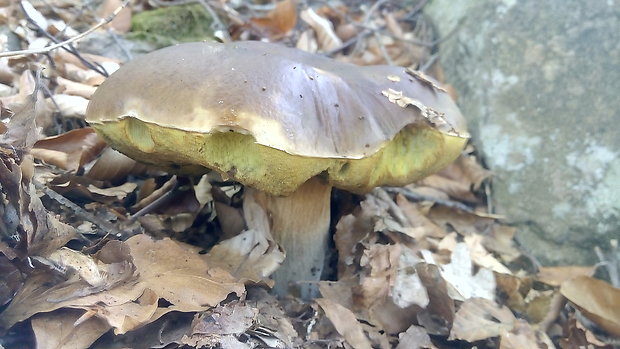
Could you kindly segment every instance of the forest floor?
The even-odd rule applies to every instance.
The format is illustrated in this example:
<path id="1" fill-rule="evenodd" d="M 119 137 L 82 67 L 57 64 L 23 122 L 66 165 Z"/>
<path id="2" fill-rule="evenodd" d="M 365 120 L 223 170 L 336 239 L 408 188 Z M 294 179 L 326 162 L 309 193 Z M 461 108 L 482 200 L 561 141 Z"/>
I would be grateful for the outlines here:
<path id="1" fill-rule="evenodd" d="M 90 96 L 111 72 L 138 54 L 182 41 L 215 40 L 225 41 L 260 40 L 275 42 L 360 65 L 391 64 L 420 70 L 442 83 L 446 80 L 440 65 L 438 44 L 451 36 L 439 37 L 424 10 L 425 1 L 310 1 L 311 6 L 291 0 L 255 3 L 249 0 L 154 0 L 85 2 L 74 0 L 0 1 L 0 318 L 0 347 L 9 348 L 413 348 L 613 348 L 620 336 L 620 289 L 605 281 L 605 261 L 593 266 L 542 266 L 512 240 L 517 231 L 496 214 L 491 201 L 493 173 L 484 167 L 473 146 L 469 144 L 458 159 L 442 171 L 405 187 L 378 188 L 364 196 L 337 190 L 332 193 L 331 253 L 334 257 L 324 281 L 319 281 L 320 297 L 307 303 L 291 295 L 280 300 L 268 292 L 273 282 L 262 276 L 278 264 L 278 249 L 272 244 L 262 250 L 229 242 L 247 232 L 242 207 L 243 187 L 211 176 L 182 177 L 144 166 L 112 150 L 83 120 Z M 443 86 L 458 101 L 458 93 L 448 85 Z"/>

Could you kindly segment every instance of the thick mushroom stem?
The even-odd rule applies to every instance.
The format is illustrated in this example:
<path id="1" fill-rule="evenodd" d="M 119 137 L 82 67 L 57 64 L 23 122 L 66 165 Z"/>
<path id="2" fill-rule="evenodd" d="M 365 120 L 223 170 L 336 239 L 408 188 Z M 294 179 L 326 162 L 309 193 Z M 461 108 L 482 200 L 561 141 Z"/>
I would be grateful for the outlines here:
<path id="1" fill-rule="evenodd" d="M 277 271 L 272 276 L 275 281 L 274 292 L 279 296 L 292 294 L 307 300 L 318 297 L 318 282 L 322 272 L 328 245 L 330 217 L 330 196 L 332 186 L 325 183 L 323 179 L 314 177 L 303 184 L 293 193 L 288 196 L 275 196 L 250 188 L 246 199 L 255 200 L 266 212 L 269 218 L 271 234 L 276 241 L 286 252 L 286 259 Z"/>

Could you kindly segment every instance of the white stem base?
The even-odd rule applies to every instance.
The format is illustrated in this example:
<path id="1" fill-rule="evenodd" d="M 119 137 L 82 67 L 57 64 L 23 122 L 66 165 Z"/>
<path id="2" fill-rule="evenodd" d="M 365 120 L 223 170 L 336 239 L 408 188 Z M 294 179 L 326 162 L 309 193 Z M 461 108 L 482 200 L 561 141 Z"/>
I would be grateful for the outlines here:
<path id="1" fill-rule="evenodd" d="M 266 211 L 269 218 L 270 231 L 274 239 L 286 251 L 286 259 L 280 267 L 272 276 L 275 281 L 274 292 L 279 296 L 291 294 L 307 300 L 318 297 L 318 283 L 322 272 L 328 245 L 330 217 L 330 204 L 331 186 L 324 184 L 320 178 L 311 178 L 290 195 L 285 197 L 274 196 L 252 189 L 248 189 L 246 200 L 253 200 L 261 206 Z"/>

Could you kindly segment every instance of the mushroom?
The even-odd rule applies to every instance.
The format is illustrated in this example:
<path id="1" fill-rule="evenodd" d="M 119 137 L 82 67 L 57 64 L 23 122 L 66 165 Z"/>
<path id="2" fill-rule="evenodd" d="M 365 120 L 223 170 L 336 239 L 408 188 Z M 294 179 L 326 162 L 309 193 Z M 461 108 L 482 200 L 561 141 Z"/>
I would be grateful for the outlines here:
<path id="1" fill-rule="evenodd" d="M 259 42 L 237 42 L 226 44 L 201 42 L 183 44 L 158 50 L 129 62 L 106 80 L 93 95 L 87 110 L 86 119 L 114 148 L 137 160 L 178 172 L 203 173 L 209 169 L 246 186 L 246 200 L 254 200 L 265 209 L 270 219 L 271 234 L 288 255 L 274 275 L 276 293 L 284 296 L 292 285 L 307 300 L 317 295 L 316 281 L 321 277 L 329 235 L 331 187 L 336 187 L 356 193 L 365 193 L 380 185 L 398 186 L 408 184 L 443 168 L 458 156 L 468 139 L 464 118 L 451 98 L 435 81 L 416 71 L 394 66 L 373 66 L 361 67 L 279 45 Z"/>

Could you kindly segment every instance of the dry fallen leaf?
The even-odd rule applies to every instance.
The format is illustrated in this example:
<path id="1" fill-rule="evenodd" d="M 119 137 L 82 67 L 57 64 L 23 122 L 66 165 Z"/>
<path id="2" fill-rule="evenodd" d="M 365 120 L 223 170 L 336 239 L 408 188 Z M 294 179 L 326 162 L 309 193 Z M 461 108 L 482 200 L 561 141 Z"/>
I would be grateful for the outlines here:
<path id="1" fill-rule="evenodd" d="M 597 266 L 556 266 L 554 267 L 540 267 L 538 271 L 537 280 L 552 286 L 561 286 L 565 282 L 573 278 L 580 276 L 593 276 Z"/>
<path id="2" fill-rule="evenodd" d="M 513 328 L 517 320 L 509 309 L 504 306 L 501 307 L 491 300 L 480 298 L 472 298 L 465 301 L 460 307 L 456 314 L 449 339 L 460 339 L 472 342 L 498 336 L 504 331 L 510 332 Z"/>
<path id="3" fill-rule="evenodd" d="M 620 289 L 616 288 L 604 281 L 587 276 L 580 276 L 561 283 L 560 292 L 588 318 L 613 336 L 620 337 Z"/>
<path id="4" fill-rule="evenodd" d="M 112 250 L 127 250 L 136 271 L 127 278 L 127 272 L 123 269 L 110 269 L 114 263 L 101 261 L 107 268 L 107 279 L 112 280 L 125 279 L 119 285 L 102 285 L 97 288 L 85 289 L 83 279 L 75 277 L 50 287 L 50 277 L 30 278 L 0 318 L 1 327 L 7 328 L 16 322 L 24 320 L 37 313 L 47 312 L 66 307 L 84 309 L 105 320 L 112 326 L 117 334 L 124 333 L 154 321 L 170 311 L 191 312 L 208 310 L 223 300 L 232 292 L 240 296 L 244 293 L 244 287 L 223 270 L 211 268 L 201 258 L 196 248 L 167 239 L 157 241 L 145 235 L 136 235 L 123 243 L 113 241 L 105 246 L 101 251 L 110 254 L 106 248 Z M 161 305 L 158 300 L 165 301 Z M 100 288 L 105 291 L 97 292 Z M 81 296 L 86 291 L 86 295 Z"/>
<path id="5" fill-rule="evenodd" d="M 93 129 L 89 128 L 83 128 L 70 131 L 57 136 L 50 137 L 40 140 L 35 143 L 31 152 L 33 156 L 45 162 L 69 171 L 76 172 L 86 164 L 94 159 L 106 146 L 105 141 L 97 135 Z"/>
<path id="6" fill-rule="evenodd" d="M 353 312 L 345 307 L 326 298 L 322 298 L 315 300 L 321 307 L 336 329 L 354 349 L 371 349 L 372 347 L 368 339 L 365 335 L 360 324 L 357 320 Z"/>
<path id="7" fill-rule="evenodd" d="M 342 46 L 342 42 L 336 34 L 332 23 L 328 20 L 320 16 L 312 9 L 308 8 L 301 12 L 300 16 L 304 22 L 311 26 L 315 33 L 320 51 L 329 51 L 338 48 Z"/>
<path id="8" fill-rule="evenodd" d="M 258 312 L 256 308 L 237 302 L 232 302 L 217 307 L 197 316 L 193 322 L 191 332 L 181 340 L 184 344 L 196 347 L 215 346 L 223 342 L 233 344 L 232 348 L 244 348 L 244 343 L 240 342 L 238 337 L 245 332 L 255 323 Z"/>
<path id="9" fill-rule="evenodd" d="M 221 242 L 210 250 L 205 259 L 209 265 L 220 267 L 235 276 L 238 280 L 258 282 L 263 281 L 273 285 L 273 280 L 266 279 L 284 262 L 285 255 L 272 238 L 270 231 L 269 219 L 265 210 L 253 200 L 245 199 L 243 205 L 243 210 L 248 229 L 236 236 Z"/>
<path id="10" fill-rule="evenodd" d="M 432 343 L 430 337 L 426 331 L 421 327 L 416 326 L 412 325 L 407 331 L 400 334 L 399 337 L 399 342 L 395 349 L 411 349 L 432 348 L 436 348 Z"/>
<path id="11" fill-rule="evenodd" d="M 284 0 L 276 3 L 275 8 L 269 12 L 266 16 L 258 18 L 250 18 L 249 23 L 260 32 L 261 36 L 269 38 L 272 42 L 280 39 L 287 35 L 295 26 L 297 22 L 297 9 L 295 0 Z"/>
<path id="12" fill-rule="evenodd" d="M 465 243 L 458 243 L 452 252 L 450 264 L 441 266 L 443 278 L 452 286 L 457 293 L 451 292 L 451 297 L 456 300 L 464 300 L 475 297 L 480 297 L 493 300 L 495 296 L 495 290 L 496 284 L 494 275 L 491 270 L 484 268 L 480 268 L 474 276 L 473 271 L 473 266 L 469 249 Z M 435 264 L 428 254 L 424 254 L 427 263 Z"/>
<path id="13" fill-rule="evenodd" d="M 43 313 L 33 316 L 31 322 L 37 345 L 37 349 L 81 348 L 87 348 L 93 343 L 102 335 L 108 331 L 111 327 L 104 321 L 97 318 L 92 318 L 78 324 L 78 319 L 83 316 L 84 311 L 72 309 L 63 309 L 48 313 Z"/>

